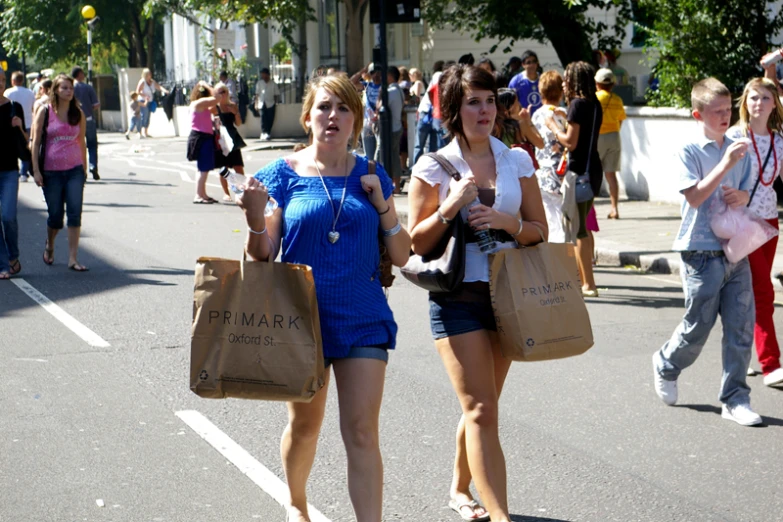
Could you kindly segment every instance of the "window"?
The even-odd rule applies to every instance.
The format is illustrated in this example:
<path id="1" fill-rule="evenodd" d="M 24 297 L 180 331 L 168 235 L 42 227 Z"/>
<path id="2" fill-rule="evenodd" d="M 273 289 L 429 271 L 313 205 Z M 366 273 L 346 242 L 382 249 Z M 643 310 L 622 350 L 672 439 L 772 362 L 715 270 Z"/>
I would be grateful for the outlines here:
<path id="1" fill-rule="evenodd" d="M 340 38 L 339 31 L 341 27 L 337 0 L 319 0 L 319 31 L 321 63 L 324 65 L 340 65 Z"/>

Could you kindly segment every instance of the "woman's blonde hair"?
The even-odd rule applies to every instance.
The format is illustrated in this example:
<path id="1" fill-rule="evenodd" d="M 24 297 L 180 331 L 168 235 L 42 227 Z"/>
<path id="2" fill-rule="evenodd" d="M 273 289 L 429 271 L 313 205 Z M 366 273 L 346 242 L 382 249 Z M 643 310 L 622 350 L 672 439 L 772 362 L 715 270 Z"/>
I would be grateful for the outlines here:
<path id="1" fill-rule="evenodd" d="M 767 78 L 754 78 L 747 83 L 741 96 L 738 100 L 739 104 L 739 120 L 738 125 L 743 135 L 747 137 L 750 121 L 750 117 L 747 105 L 747 100 L 751 90 L 761 90 L 766 89 L 769 93 L 774 101 L 775 107 L 769 117 L 767 124 L 773 131 L 783 132 L 783 105 L 778 95 L 777 88 L 774 82 Z"/>
<path id="2" fill-rule="evenodd" d="M 194 87 L 191 92 L 190 98 L 191 102 L 197 101 L 199 99 L 207 97 L 212 96 L 212 89 L 208 83 L 204 81 L 199 81 Z"/>
<path id="3" fill-rule="evenodd" d="M 144 80 L 147 74 L 150 74 L 151 76 L 151 70 L 148 68 L 144 68 L 141 74 L 141 79 L 143 79 Z"/>
<path id="4" fill-rule="evenodd" d="M 319 89 L 323 88 L 340 99 L 344 103 L 345 103 L 354 115 L 354 121 L 352 137 L 352 147 L 356 149 L 363 126 L 363 106 L 362 101 L 353 84 L 346 75 L 336 74 L 315 77 L 309 82 L 303 102 L 302 112 L 300 118 L 300 123 L 305 131 L 309 133 L 310 128 L 307 124 L 307 119 L 312 108 L 315 103 L 316 94 Z"/>
<path id="5" fill-rule="evenodd" d="M 228 89 L 226 84 L 224 82 L 220 81 L 214 85 L 213 89 L 213 93 L 218 91 L 222 89 L 225 89 L 226 93 L 228 93 Z"/>

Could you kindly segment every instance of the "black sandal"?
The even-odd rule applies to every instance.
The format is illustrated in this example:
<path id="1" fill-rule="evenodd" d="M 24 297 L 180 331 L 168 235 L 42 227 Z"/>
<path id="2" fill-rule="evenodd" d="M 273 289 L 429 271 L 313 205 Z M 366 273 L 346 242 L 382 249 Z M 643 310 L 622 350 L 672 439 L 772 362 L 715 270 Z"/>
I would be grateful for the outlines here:
<path id="1" fill-rule="evenodd" d="M 51 266 L 53 264 L 54 260 L 54 249 L 48 247 L 50 246 L 48 240 L 47 242 L 44 250 L 43 259 L 44 263 Z"/>
<path id="2" fill-rule="evenodd" d="M 22 267 L 20 262 L 18 258 L 17 260 L 10 264 L 10 275 L 15 275 L 19 273 L 21 271 Z"/>

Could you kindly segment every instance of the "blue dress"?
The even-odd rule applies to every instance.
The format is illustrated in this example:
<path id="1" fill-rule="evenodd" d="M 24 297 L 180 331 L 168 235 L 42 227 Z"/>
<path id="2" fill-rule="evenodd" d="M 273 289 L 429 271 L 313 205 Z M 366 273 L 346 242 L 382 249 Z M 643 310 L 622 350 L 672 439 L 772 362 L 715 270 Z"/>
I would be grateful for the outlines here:
<path id="1" fill-rule="evenodd" d="M 393 349 L 396 343 L 397 327 L 380 282 L 378 237 L 380 222 L 378 213 L 361 185 L 360 177 L 368 173 L 368 162 L 365 156 L 356 156 L 356 164 L 348 177 L 345 202 L 335 229 L 341 236 L 334 245 L 327 240 L 332 227 L 334 215 L 320 177 L 300 177 L 282 158 L 261 169 L 254 177 L 268 187 L 269 195 L 278 202 L 283 211 L 282 236 L 282 262 L 304 264 L 312 267 L 321 324 L 324 358 L 344 358 L 352 347 L 378 346 Z M 337 213 L 345 184 L 345 177 L 323 177 Z M 393 191 L 392 181 L 381 165 L 376 165 L 376 172 L 380 180 L 384 199 L 388 199 Z"/>

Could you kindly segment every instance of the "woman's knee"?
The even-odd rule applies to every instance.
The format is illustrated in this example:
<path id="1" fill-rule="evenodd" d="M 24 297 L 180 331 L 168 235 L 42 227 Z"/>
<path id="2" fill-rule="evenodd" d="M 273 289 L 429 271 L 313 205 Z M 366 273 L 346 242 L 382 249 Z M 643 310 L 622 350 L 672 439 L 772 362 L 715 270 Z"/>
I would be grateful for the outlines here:
<path id="1" fill-rule="evenodd" d="M 496 399 L 475 400 L 464 411 L 466 423 L 470 423 L 480 427 L 497 427 L 499 420 L 498 402 Z"/>
<path id="2" fill-rule="evenodd" d="M 293 417 L 289 419 L 289 426 L 291 435 L 294 440 L 302 442 L 316 441 L 320 433 L 321 425 L 321 417 L 309 416 Z"/>
<path id="3" fill-rule="evenodd" d="M 370 449 L 375 449 L 379 447 L 378 423 L 368 419 L 353 419 L 351 420 L 341 421 L 341 433 L 346 448 L 361 449 L 365 450 Z"/>

